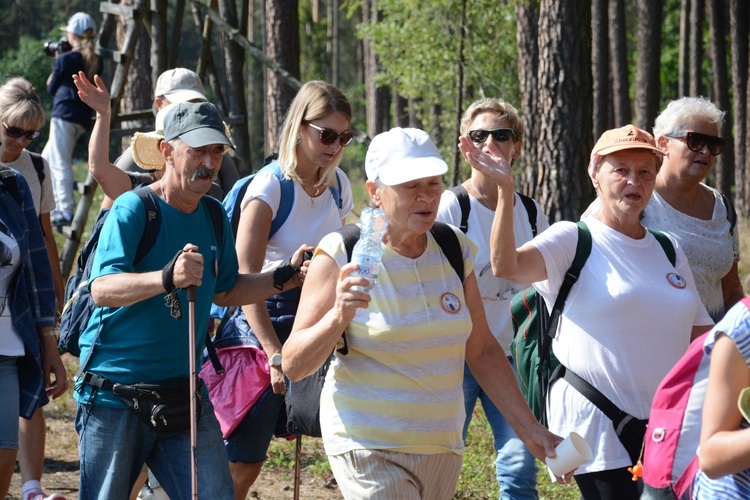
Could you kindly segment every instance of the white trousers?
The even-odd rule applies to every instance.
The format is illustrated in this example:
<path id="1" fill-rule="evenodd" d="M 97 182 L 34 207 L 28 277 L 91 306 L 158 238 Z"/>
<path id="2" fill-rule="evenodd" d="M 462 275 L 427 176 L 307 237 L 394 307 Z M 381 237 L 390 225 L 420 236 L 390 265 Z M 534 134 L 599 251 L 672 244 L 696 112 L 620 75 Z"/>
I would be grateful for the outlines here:
<path id="1" fill-rule="evenodd" d="M 50 167 L 54 197 L 57 210 L 68 212 L 75 212 L 75 201 L 73 196 L 74 182 L 72 167 L 72 158 L 74 149 L 81 136 L 85 133 L 85 129 L 82 125 L 52 117 L 50 124 L 50 132 L 48 141 L 43 150 L 42 155 L 47 161 Z"/>

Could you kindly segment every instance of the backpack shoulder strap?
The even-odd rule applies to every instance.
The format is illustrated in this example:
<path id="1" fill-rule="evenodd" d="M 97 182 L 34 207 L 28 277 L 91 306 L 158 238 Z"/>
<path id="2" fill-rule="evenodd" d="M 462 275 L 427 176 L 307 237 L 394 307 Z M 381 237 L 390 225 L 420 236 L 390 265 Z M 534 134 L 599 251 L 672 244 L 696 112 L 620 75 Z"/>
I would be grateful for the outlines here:
<path id="1" fill-rule="evenodd" d="M 736 211 L 729 197 L 722 193 L 721 196 L 727 212 L 727 218 L 730 223 L 730 235 L 734 235 L 734 231 L 737 221 L 737 216 Z"/>
<path id="2" fill-rule="evenodd" d="M 145 214 L 145 226 L 138 245 L 135 256 L 134 264 L 138 263 L 148 253 L 155 243 L 159 233 L 161 222 L 161 214 L 157 198 L 153 190 L 144 186 L 133 191 L 139 196 L 144 206 Z"/>
<path id="3" fill-rule="evenodd" d="M 676 265 L 676 252 L 673 245 L 671 241 L 663 232 L 649 229 L 649 230 L 653 235 L 662 247 L 666 255 L 673 267 Z"/>
<path id="4" fill-rule="evenodd" d="M 463 256 L 459 240 L 451 226 L 445 223 L 435 221 L 430 231 L 454 270 L 463 284 L 465 277 Z"/>
<path id="5" fill-rule="evenodd" d="M 340 211 L 343 205 L 343 202 L 341 194 L 342 191 L 341 186 L 341 180 L 338 171 L 335 171 L 337 184 L 336 186 L 329 186 L 329 189 L 337 203 L 338 208 Z"/>
<path id="6" fill-rule="evenodd" d="M 592 240 L 590 232 L 585 222 L 577 221 L 578 238 L 575 255 L 571 266 L 566 273 L 553 307 L 551 314 L 546 337 L 553 338 L 556 334 L 557 326 L 568 295 L 573 285 L 577 282 L 581 271 L 591 252 L 592 244 Z"/>
<path id="7" fill-rule="evenodd" d="M 202 199 L 203 204 L 205 205 L 210 215 L 217 244 L 221 245 L 223 238 L 223 218 L 225 213 L 222 204 L 214 198 L 210 196 L 204 196 Z"/>
<path id="8" fill-rule="evenodd" d="M 461 214 L 461 221 L 459 227 L 464 234 L 466 234 L 468 230 L 468 219 L 471 208 L 470 203 L 469 194 L 465 187 L 460 184 L 449 189 L 456 197 L 459 203 Z"/>
<path id="9" fill-rule="evenodd" d="M 519 192 L 517 192 L 526 211 L 528 216 L 528 220 L 532 231 L 532 236 L 534 237 L 538 234 L 537 225 L 537 208 L 535 203 L 533 199 Z"/>
<path id="10" fill-rule="evenodd" d="M 284 177 L 281 171 L 280 165 L 278 161 L 274 161 L 263 168 L 271 171 L 276 176 L 279 181 L 280 187 L 280 201 L 276 216 L 272 222 L 269 234 L 269 239 L 282 227 L 291 212 L 294 201 L 294 182 L 290 179 Z"/>
<path id="11" fill-rule="evenodd" d="M 347 256 L 347 262 L 350 262 L 354 246 L 358 240 L 360 236 L 360 227 L 355 224 L 348 224 L 335 231 L 342 235 L 343 241 Z"/>
<path id="12" fill-rule="evenodd" d="M 14 171 L 8 168 L 3 168 L 0 172 L 0 177 L 4 184 L 6 189 L 11 195 L 17 204 L 21 207 L 21 200 L 20 193 L 17 180 L 16 175 Z"/>
<path id="13" fill-rule="evenodd" d="M 42 185 L 45 178 L 44 167 L 44 162 L 42 156 L 38 154 L 33 152 L 29 152 L 31 159 L 39 180 L 40 186 Z"/>

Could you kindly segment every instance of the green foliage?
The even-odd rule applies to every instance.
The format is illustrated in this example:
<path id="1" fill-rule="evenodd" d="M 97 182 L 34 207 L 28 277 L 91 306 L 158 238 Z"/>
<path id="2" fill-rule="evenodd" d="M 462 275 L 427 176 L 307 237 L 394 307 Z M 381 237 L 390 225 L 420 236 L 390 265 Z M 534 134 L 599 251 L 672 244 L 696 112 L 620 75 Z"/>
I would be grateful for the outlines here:
<path id="1" fill-rule="evenodd" d="M 448 133 L 442 138 L 439 130 L 454 131 L 458 73 L 460 61 L 459 48 L 460 44 L 462 0 L 438 0 L 431 2 L 420 2 L 413 0 L 379 0 L 377 5 L 382 14 L 382 19 L 376 23 L 359 25 L 360 37 L 369 39 L 384 69 L 377 79 L 380 86 L 394 85 L 399 94 L 414 101 L 419 119 L 423 122 L 425 129 L 431 131 L 447 158 L 452 158 L 452 152 L 455 147 L 453 133 Z M 494 0 L 475 0 L 466 3 L 466 17 L 464 51 L 464 109 L 476 98 L 488 96 L 499 97 L 517 105 L 519 100 L 515 30 L 515 17 L 511 2 Z"/>

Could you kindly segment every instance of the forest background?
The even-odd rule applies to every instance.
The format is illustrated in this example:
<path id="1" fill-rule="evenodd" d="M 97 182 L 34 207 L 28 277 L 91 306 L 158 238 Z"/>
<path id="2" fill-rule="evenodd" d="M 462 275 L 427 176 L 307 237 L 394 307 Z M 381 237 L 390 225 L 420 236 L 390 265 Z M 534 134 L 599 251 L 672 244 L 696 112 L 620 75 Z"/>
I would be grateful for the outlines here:
<path id="1" fill-rule="evenodd" d="M 517 189 L 536 198 L 552 220 L 575 220 L 595 196 L 584 168 L 595 139 L 605 130 L 631 123 L 650 130 L 659 111 L 671 100 L 684 95 L 706 95 L 728 113 L 721 133 L 729 141 L 707 182 L 732 197 L 742 219 L 743 253 L 750 205 L 750 176 L 746 175 L 750 155 L 748 101 L 750 90 L 748 79 L 750 0 L 127 0 L 104 2 L 97 0 L 0 0 L 0 81 L 19 74 L 33 83 L 49 115 L 52 102 L 44 87 L 53 59 L 43 52 L 44 41 L 61 39 L 60 27 L 77 11 L 91 12 L 100 27 L 110 12 L 115 12 L 116 35 L 101 49 L 105 57 L 103 77 L 110 89 L 117 73 L 117 59 L 129 66 L 122 93 L 113 102 L 122 117 L 113 119 L 112 159 L 118 155 L 134 130 L 153 130 L 153 85 L 162 70 L 181 65 L 200 72 L 210 97 L 230 125 L 238 148 L 234 159 L 243 175 L 259 168 L 267 154 L 275 150 L 280 124 L 299 83 L 320 78 L 340 86 L 352 103 L 357 142 L 348 148 L 341 166 L 353 181 L 358 210 L 365 202 L 363 187 L 365 149 L 371 137 L 394 126 L 412 126 L 427 129 L 451 167 L 445 185 L 456 185 L 470 174 L 456 147 L 460 115 L 471 102 L 482 97 L 500 97 L 520 109 L 527 132 L 517 169 Z M 466 462 L 482 480 L 464 472 L 457 497 L 476 497 L 493 491 L 490 437 L 484 436 L 483 453 L 467 453 Z M 127 37 L 128 22 L 135 16 L 137 42 L 132 54 L 118 55 Z M 86 162 L 86 144 L 83 140 L 75 153 L 78 161 Z M 41 152 L 48 129 L 28 148 Z M 78 180 L 83 180 L 85 169 L 78 169 Z M 741 277 L 748 274 L 740 262 Z"/>

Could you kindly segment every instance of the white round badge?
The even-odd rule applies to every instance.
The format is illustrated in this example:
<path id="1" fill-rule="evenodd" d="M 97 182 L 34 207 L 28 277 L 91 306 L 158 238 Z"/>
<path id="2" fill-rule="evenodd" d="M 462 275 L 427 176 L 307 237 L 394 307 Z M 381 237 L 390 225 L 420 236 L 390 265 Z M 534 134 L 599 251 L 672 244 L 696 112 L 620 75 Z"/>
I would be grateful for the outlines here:
<path id="1" fill-rule="evenodd" d="M 676 273 L 668 273 L 667 278 L 668 282 L 674 287 L 680 289 L 684 289 L 687 285 L 685 279 L 680 275 Z"/>
<path id="2" fill-rule="evenodd" d="M 442 309 L 449 314 L 456 314 L 460 311 L 461 307 L 461 303 L 458 297 L 454 294 L 449 292 L 443 294 L 440 300 Z"/>

